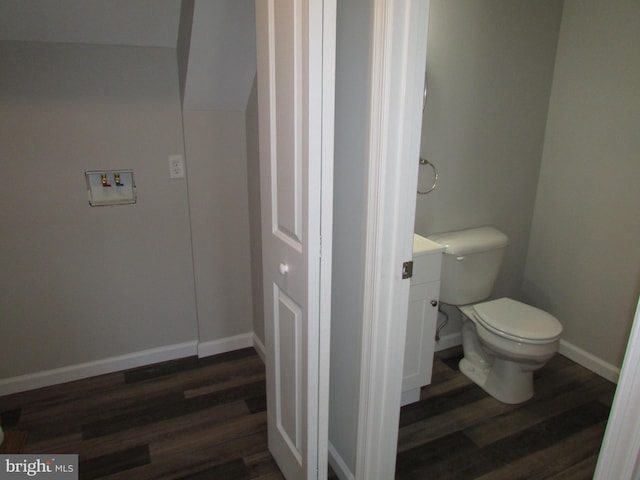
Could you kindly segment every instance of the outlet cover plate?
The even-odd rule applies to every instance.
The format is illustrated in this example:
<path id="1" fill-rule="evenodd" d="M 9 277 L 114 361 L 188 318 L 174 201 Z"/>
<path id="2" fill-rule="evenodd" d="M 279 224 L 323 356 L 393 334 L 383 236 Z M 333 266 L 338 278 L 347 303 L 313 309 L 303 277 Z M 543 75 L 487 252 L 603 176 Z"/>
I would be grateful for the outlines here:
<path id="1" fill-rule="evenodd" d="M 183 155 L 168 155 L 170 174 L 170 178 L 185 178 L 184 159 Z"/>

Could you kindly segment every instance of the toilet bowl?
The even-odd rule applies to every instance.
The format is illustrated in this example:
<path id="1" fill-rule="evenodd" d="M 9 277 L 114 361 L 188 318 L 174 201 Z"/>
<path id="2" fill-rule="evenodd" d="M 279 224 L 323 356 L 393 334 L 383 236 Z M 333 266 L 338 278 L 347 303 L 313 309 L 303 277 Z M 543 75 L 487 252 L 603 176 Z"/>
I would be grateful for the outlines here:
<path id="1" fill-rule="evenodd" d="M 463 315 L 462 333 L 464 356 L 459 365 L 461 372 L 498 400 L 510 404 L 521 403 L 533 397 L 533 372 L 546 364 L 557 353 L 562 327 L 560 322 L 548 313 L 533 307 L 508 298 L 502 298 L 487 302 L 459 307 Z"/>
<path id="2" fill-rule="evenodd" d="M 462 334 L 464 356 L 459 365 L 462 372 L 491 395 L 502 402 L 512 404 L 524 402 L 533 396 L 533 371 L 539 369 L 557 352 L 562 328 L 560 322 L 551 315 L 537 308 L 508 298 L 486 301 L 490 297 L 501 267 L 509 238 L 501 231 L 489 226 L 437 234 L 426 237 L 444 247 L 442 266 L 440 302 L 458 307 L 463 315 Z"/>

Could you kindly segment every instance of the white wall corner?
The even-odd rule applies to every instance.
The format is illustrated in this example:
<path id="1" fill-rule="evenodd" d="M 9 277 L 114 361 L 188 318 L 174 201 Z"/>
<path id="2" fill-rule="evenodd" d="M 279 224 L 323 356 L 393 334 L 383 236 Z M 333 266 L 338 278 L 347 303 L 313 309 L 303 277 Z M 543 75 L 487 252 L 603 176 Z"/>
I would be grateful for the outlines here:
<path id="1" fill-rule="evenodd" d="M 0 380 L 0 395 L 6 395 L 26 391 L 90 377 L 119 371 L 195 355 L 197 351 L 197 341 L 190 341 L 177 344 L 160 347 L 94 361 L 9 378 Z"/>
<path id="2" fill-rule="evenodd" d="M 197 353 L 200 358 L 227 352 L 244 348 L 253 347 L 253 332 L 246 333 L 211 341 L 198 343 L 197 348 Z"/>
<path id="3" fill-rule="evenodd" d="M 355 480 L 355 476 L 349 469 L 346 463 L 337 451 L 330 441 L 328 444 L 328 457 L 329 463 L 332 468 L 338 477 L 342 480 Z"/>
<path id="4" fill-rule="evenodd" d="M 565 340 L 561 339 L 560 342 L 559 353 L 606 379 L 617 384 L 621 369 L 613 365 L 580 348 Z"/>

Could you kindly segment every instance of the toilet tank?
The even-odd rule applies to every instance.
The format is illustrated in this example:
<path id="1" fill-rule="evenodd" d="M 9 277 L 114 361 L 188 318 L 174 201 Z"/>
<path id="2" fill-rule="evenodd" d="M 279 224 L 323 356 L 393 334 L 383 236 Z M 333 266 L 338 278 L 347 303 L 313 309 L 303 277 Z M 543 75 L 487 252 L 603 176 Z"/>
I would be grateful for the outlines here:
<path id="1" fill-rule="evenodd" d="M 427 238 L 441 245 L 445 248 L 442 260 L 440 301 L 452 305 L 463 305 L 483 301 L 490 296 L 502 264 L 508 240 L 507 235 L 492 227 L 481 227 L 432 235 Z"/>

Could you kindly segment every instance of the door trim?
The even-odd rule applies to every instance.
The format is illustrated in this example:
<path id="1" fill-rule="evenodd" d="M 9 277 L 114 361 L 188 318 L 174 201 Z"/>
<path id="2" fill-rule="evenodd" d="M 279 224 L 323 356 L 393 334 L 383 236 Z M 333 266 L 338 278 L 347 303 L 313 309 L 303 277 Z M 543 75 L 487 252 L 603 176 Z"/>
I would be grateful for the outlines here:
<path id="1" fill-rule="evenodd" d="M 639 298 L 620 376 L 594 476 L 595 480 L 604 480 L 613 478 L 621 480 L 630 480 L 637 479 L 640 472 L 640 300 Z"/>
<path id="2" fill-rule="evenodd" d="M 320 226 L 320 259 L 319 298 L 318 359 L 319 368 L 318 377 L 317 404 L 318 414 L 317 445 L 318 451 L 317 456 L 318 460 L 317 479 L 326 479 L 328 474 L 328 453 L 330 362 L 331 295 L 332 263 L 334 146 L 336 32 L 337 0 L 324 0 L 320 2 L 312 2 L 310 16 L 322 15 L 322 32 L 310 31 L 310 36 L 322 35 L 322 72 L 309 71 L 310 76 L 321 80 L 321 105 L 322 117 L 319 136 L 321 189 Z"/>
<path id="3" fill-rule="evenodd" d="M 375 0 L 372 30 L 371 86 L 368 185 L 363 316 L 362 353 L 356 468 L 355 478 L 369 480 L 394 478 L 409 289 L 409 281 L 401 278 L 402 262 L 411 259 L 422 117 L 422 96 L 424 81 L 429 0 L 396 1 L 392 0 Z"/>
<path id="4" fill-rule="evenodd" d="M 396 319 L 406 317 L 405 293 L 395 269 L 401 258 L 409 258 L 410 250 L 404 243 L 403 233 L 409 224 L 412 231 L 415 211 L 415 198 L 407 184 L 403 185 L 387 174 L 402 171 L 417 176 L 417 164 L 404 166 L 405 157 L 392 155 L 393 139 L 397 140 L 398 132 L 387 130 L 389 125 L 400 125 L 394 121 L 407 119 L 399 114 L 400 106 L 391 107 L 388 100 L 391 94 L 406 83 L 405 96 L 414 98 L 407 73 L 412 67 L 421 67 L 424 74 L 429 0 L 415 0 L 403 5 L 393 0 L 374 0 L 371 74 L 372 82 L 369 149 L 368 206 L 365 255 L 365 284 L 358 436 L 355 479 L 393 479 L 397 441 L 400 391 L 401 363 L 404 348 L 399 329 L 405 334 L 406 324 L 400 325 Z M 640 472 L 640 348 L 640 298 L 634 320 L 610 416 L 595 472 L 595 480 L 617 478 L 624 480 L 637 479 Z M 418 138 L 409 141 L 403 147 L 407 152 L 420 142 L 418 127 Z M 408 21 L 407 12 L 411 12 L 415 22 Z M 406 211 L 399 211 L 398 205 L 404 203 Z M 405 27 L 397 20 L 404 15 Z M 421 48 L 424 40 L 424 50 L 421 54 L 415 47 Z M 417 39 L 412 48 L 409 39 Z M 392 198 L 393 204 L 385 203 Z"/>

